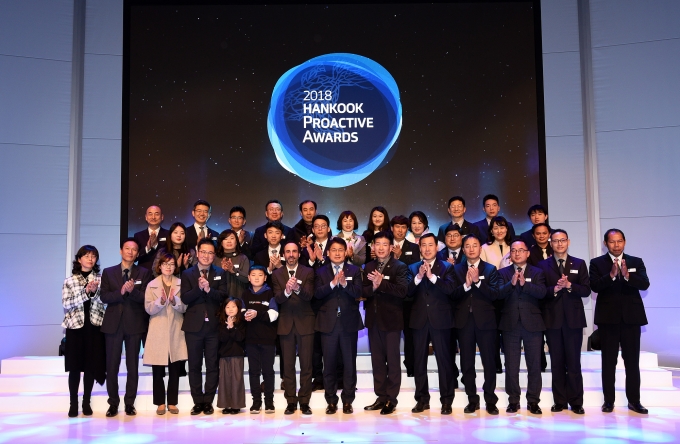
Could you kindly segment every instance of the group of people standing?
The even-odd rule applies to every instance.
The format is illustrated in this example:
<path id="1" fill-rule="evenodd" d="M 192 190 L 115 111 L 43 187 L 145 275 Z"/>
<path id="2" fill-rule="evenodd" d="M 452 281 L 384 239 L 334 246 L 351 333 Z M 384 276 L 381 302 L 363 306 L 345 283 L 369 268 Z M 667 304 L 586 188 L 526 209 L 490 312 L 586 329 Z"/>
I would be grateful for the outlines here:
<path id="1" fill-rule="evenodd" d="M 624 254 L 625 236 L 620 229 L 608 229 L 603 240 L 608 253 L 587 263 L 568 254 L 569 242 L 567 231 L 549 227 L 547 209 L 537 204 L 527 211 L 533 228 L 516 236 L 513 225 L 500 215 L 499 198 L 487 194 L 481 203 L 487 217 L 473 224 L 465 220 L 466 200 L 456 195 L 447 202 L 450 221 L 440 226 L 437 235 L 430 232 L 426 215 L 420 211 L 390 219 L 385 207 L 372 208 L 366 232 L 357 235 L 359 221 L 352 211 L 341 212 L 334 237 L 328 216 L 317 213 L 317 204 L 309 199 L 299 204 L 301 219 L 293 228 L 282 225 L 283 205 L 274 199 L 265 204 L 267 223 L 251 233 L 245 230 L 246 210 L 239 206 L 230 209 L 230 229 L 218 233 L 207 226 L 212 206 L 202 199 L 193 204 L 193 225 L 177 223 L 162 229 L 163 213 L 157 205 L 146 209 L 148 228 L 121 242 L 121 263 L 99 273 L 97 248 L 86 244 L 77 252 L 71 276 L 64 281 L 62 299 L 65 310 L 66 360 L 71 398 L 69 416 L 77 416 L 80 373 L 84 373 L 83 415 L 91 415 L 90 398 L 94 381 L 107 384 L 110 418 L 119 412 L 118 374 L 125 343 L 127 376 L 124 403 L 126 415 L 134 415 L 140 347 L 144 344 L 144 364 L 153 366 L 153 398 L 158 414 L 177 413 L 179 378 L 187 373 L 194 405 L 190 414 L 212 414 L 215 395 L 223 414 L 236 414 L 246 407 L 243 358 L 247 356 L 252 413 L 274 411 L 274 363 L 278 348 L 282 385 L 287 404 L 284 414 L 311 414 L 310 401 L 312 390 L 324 389 L 328 413 L 352 413 L 357 381 L 356 363 L 358 332 L 368 327 L 376 402 L 363 408 L 387 415 L 396 410 L 402 377 L 400 341 L 404 336 L 404 366 L 416 383 L 414 414 L 430 409 L 427 363 L 431 343 L 437 363 L 442 414 L 451 414 L 459 373 L 468 399 L 465 414 L 481 409 L 476 385 L 475 356 L 478 348 L 484 370 L 483 394 L 487 413 L 497 415 L 496 373 L 503 371 L 499 351 L 504 349 L 508 414 L 520 410 L 519 360 L 523 350 L 528 373 L 527 410 L 539 415 L 544 334 L 550 349 L 554 413 L 570 408 L 575 414 L 584 414 L 580 356 L 586 319 L 582 299 L 598 292 L 595 316 L 602 342 L 603 413 L 613 411 L 615 370 L 620 345 L 626 368 L 626 393 L 631 411 L 648 413 L 640 403 L 639 347 L 641 326 L 647 324 L 640 292 L 650 286 L 642 259 Z M 299 388 L 296 373 L 296 357 L 300 365 Z M 460 372 L 454 359 L 460 351 Z M 163 380 L 168 371 L 167 395 Z"/>

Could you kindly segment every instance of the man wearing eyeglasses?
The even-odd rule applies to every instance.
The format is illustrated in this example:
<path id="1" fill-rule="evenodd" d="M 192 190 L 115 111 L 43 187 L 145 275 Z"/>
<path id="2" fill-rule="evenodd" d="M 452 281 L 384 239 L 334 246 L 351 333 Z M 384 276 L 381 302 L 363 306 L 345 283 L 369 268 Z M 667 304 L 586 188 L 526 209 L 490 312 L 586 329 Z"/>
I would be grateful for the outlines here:
<path id="1" fill-rule="evenodd" d="M 542 383 L 540 354 L 545 326 L 541 313 L 540 304 L 546 293 L 545 276 L 541 269 L 528 264 L 529 250 L 524 240 L 516 240 L 511 244 L 510 257 L 513 264 L 498 271 L 501 277 L 500 298 L 504 300 L 504 308 L 499 327 L 503 332 L 506 373 L 505 387 L 509 398 L 509 404 L 505 412 L 516 413 L 520 408 L 520 396 L 519 371 L 523 343 L 528 376 L 526 396 L 529 410 L 532 414 L 542 414 L 539 406 Z"/>
<path id="2" fill-rule="evenodd" d="M 283 224 L 282 220 L 284 215 L 282 203 L 274 198 L 265 204 L 265 216 L 267 220 L 267 223 L 255 229 L 250 253 L 254 259 L 258 252 L 266 249 L 267 245 L 266 237 L 265 237 L 268 222 L 278 222 L 281 224 L 282 232 L 281 238 L 285 243 L 289 240 L 293 239 L 293 229 Z"/>
<path id="3" fill-rule="evenodd" d="M 240 206 L 235 206 L 231 208 L 230 213 L 229 222 L 233 231 L 236 233 L 241 248 L 241 252 L 247 257 L 252 260 L 253 256 L 251 252 L 251 247 L 253 240 L 253 234 L 250 232 L 244 229 L 246 222 L 246 211 L 244 207 Z"/>
<path id="4" fill-rule="evenodd" d="M 186 241 L 189 248 L 194 248 L 201 239 L 210 239 L 214 244 L 217 240 L 219 233 L 206 225 L 211 216 L 211 206 L 206 200 L 197 200 L 193 206 L 192 215 L 195 223 L 187 224 L 186 237 Z"/>
<path id="5" fill-rule="evenodd" d="M 182 273 L 181 284 L 182 301 L 187 305 L 182 328 L 184 332 L 187 345 L 189 370 L 188 374 L 191 393 L 194 404 L 190 415 L 197 415 L 203 412 L 208 415 L 214 412 L 212 404 L 217 389 L 219 376 L 218 337 L 218 324 L 217 313 L 221 303 L 228 295 L 228 289 L 226 272 L 222 269 L 212 265 L 215 255 L 215 247 L 212 240 L 206 238 L 198 241 L 197 250 L 198 263 Z M 202 382 L 202 365 L 205 357 L 206 376 L 204 389 Z"/>
<path id="6" fill-rule="evenodd" d="M 465 199 L 460 196 L 455 196 L 449 199 L 447 210 L 452 222 L 443 223 L 439 228 L 437 238 L 439 242 L 445 242 L 445 233 L 448 226 L 456 224 L 460 227 L 462 235 L 473 234 L 479 239 L 481 236 L 479 228 L 475 225 L 464 218 L 466 207 Z"/>
<path id="7" fill-rule="evenodd" d="M 300 260 L 304 265 L 316 269 L 325 264 L 327 260 L 327 252 L 329 245 L 329 238 L 331 235 L 330 223 L 328 217 L 324 215 L 315 215 L 312 221 L 312 235 L 306 246 L 301 248 Z"/>
<path id="8" fill-rule="evenodd" d="M 583 330 L 587 325 L 582 298 L 587 298 L 590 294 L 588 270 L 584 260 L 572 256 L 567 253 L 570 243 L 567 232 L 561 229 L 556 229 L 551 233 L 550 242 L 554 255 L 538 263 L 538 267 L 542 269 L 545 275 L 547 288 L 542 311 L 546 328 L 545 335 L 549 346 L 551 361 L 552 389 L 554 401 L 551 412 L 560 412 L 570 405 L 574 414 L 584 414 L 583 403 L 584 392 L 580 361 L 583 336 Z"/>

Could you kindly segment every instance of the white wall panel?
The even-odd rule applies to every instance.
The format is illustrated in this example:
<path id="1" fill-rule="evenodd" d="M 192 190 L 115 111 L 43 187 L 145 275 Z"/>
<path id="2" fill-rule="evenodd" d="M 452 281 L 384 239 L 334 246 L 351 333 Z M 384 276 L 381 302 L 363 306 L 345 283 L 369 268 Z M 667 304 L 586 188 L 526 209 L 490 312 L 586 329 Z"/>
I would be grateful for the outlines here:
<path id="1" fill-rule="evenodd" d="M 550 137 L 546 138 L 546 157 L 548 184 L 549 210 L 549 221 L 587 221 L 584 161 L 583 136 L 574 136 Z"/>
<path id="2" fill-rule="evenodd" d="M 107 225 L 81 225 L 80 235 L 81 243 L 94 245 L 98 250 L 100 254 L 100 262 L 102 269 L 120 263 L 121 259 L 120 254 L 120 229 L 119 224 L 106 226 Z"/>
<path id="3" fill-rule="evenodd" d="M 99 55 L 85 54 L 85 75 L 83 121 L 83 138 L 121 139 L 122 91 L 122 56 Z"/>
<path id="4" fill-rule="evenodd" d="M 676 0 L 614 0 L 590 0 L 591 8 L 592 41 L 593 47 L 626 44 L 680 37 L 680 3 Z"/>
<path id="5" fill-rule="evenodd" d="M 86 30 L 85 53 L 90 54 L 105 54 L 122 56 L 123 52 L 123 2 L 119 0 L 87 0 L 86 23 Z"/>
<path id="6" fill-rule="evenodd" d="M 680 208 L 677 204 L 677 190 L 680 185 L 678 169 L 680 165 L 680 127 L 669 127 L 644 130 L 635 130 L 597 133 L 597 137 L 600 162 L 599 172 L 601 197 L 600 204 L 602 218 L 680 215 Z"/>
<path id="7" fill-rule="evenodd" d="M 83 140 L 82 171 L 81 184 L 82 188 L 81 205 L 81 225 L 106 225 L 119 224 L 120 214 L 121 140 L 89 139 Z"/>
<path id="8" fill-rule="evenodd" d="M 70 112 L 71 62 L 4 56 L 0 55 L 0 143 L 8 143 L 59 146 L 69 146 Z"/>
<path id="9" fill-rule="evenodd" d="M 593 61 L 596 119 L 598 132 L 627 129 L 652 128 L 671 126 L 680 126 L 680 45 L 679 39 L 593 49 Z"/>
<path id="10" fill-rule="evenodd" d="M 678 321 L 679 309 L 655 308 L 648 306 L 649 298 L 645 302 L 646 312 L 649 324 L 642 328 L 641 343 L 641 350 L 649 351 L 653 351 L 659 355 L 659 359 L 660 365 L 665 366 L 680 368 L 680 338 L 680 324 Z"/>
<path id="11" fill-rule="evenodd" d="M 570 51 L 579 53 L 578 19 L 577 0 L 542 0 L 541 5 L 542 45 L 542 53 L 565 52 Z"/>
<path id="12" fill-rule="evenodd" d="M 71 61 L 72 48 L 73 14 L 73 2 L 69 0 L 5 0 L 0 2 L 0 54 L 5 55 L 67 61 Z"/>
<path id="13" fill-rule="evenodd" d="M 580 56 L 578 52 L 571 52 L 567 53 L 543 54 L 544 81 L 545 119 L 546 136 L 583 135 L 580 63 Z"/>
<path id="14" fill-rule="evenodd" d="M 0 348 L 0 358 L 5 358 L 19 356 L 57 356 L 59 342 L 63 335 L 63 329 L 61 326 L 61 319 L 52 325 L 0 327 L 0 335 L 4 338 L 11 337 L 12 341 L 4 341 L 2 348 Z"/>

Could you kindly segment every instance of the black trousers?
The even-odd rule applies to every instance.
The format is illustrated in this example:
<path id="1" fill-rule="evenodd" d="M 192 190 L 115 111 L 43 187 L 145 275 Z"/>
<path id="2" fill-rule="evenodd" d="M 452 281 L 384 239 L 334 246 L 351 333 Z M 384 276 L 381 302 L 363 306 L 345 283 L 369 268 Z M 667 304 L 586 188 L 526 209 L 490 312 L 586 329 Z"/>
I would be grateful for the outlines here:
<path id="1" fill-rule="evenodd" d="M 563 405 L 582 406 L 584 393 L 580 359 L 583 339 L 583 328 L 571 329 L 563 322 L 561 329 L 547 329 L 545 333 L 550 351 L 551 361 L 552 388 L 554 403 Z"/>
<path id="2" fill-rule="evenodd" d="M 622 358 L 625 366 L 626 384 L 626 396 L 629 403 L 640 403 L 640 372 L 639 365 L 641 330 L 640 325 L 614 324 L 603 324 L 598 326 L 601 344 L 602 376 L 603 393 L 605 402 L 614 403 L 615 399 L 615 387 L 616 369 L 620 344 Z"/>
<path id="3" fill-rule="evenodd" d="M 284 384 L 284 393 L 287 403 L 294 403 L 309 404 L 312 391 L 312 359 L 314 340 L 314 334 L 300 335 L 297 330 L 294 324 L 289 335 L 279 335 L 282 352 L 281 358 L 283 361 L 283 373 L 281 373 Z M 297 392 L 296 361 L 296 356 L 299 356 L 300 368 L 300 388 Z"/>
<path id="4" fill-rule="evenodd" d="M 479 329 L 475 322 L 473 314 L 469 313 L 467 320 L 462 328 L 457 329 L 460 347 L 460 356 L 462 379 L 469 402 L 474 403 L 480 403 L 480 398 L 477 392 L 475 363 L 477 345 L 479 349 L 484 372 L 484 380 L 483 385 L 484 399 L 487 405 L 495 405 L 499 399 L 495 393 L 496 385 L 496 364 L 495 359 L 497 352 L 496 342 L 498 334 L 496 329 L 486 330 Z"/>
<path id="5" fill-rule="evenodd" d="M 339 318 L 335 323 L 333 331 L 329 333 L 320 333 L 323 352 L 324 366 L 324 379 L 325 399 L 328 404 L 337 404 L 339 399 L 337 395 L 338 377 L 338 361 L 342 362 L 343 366 L 342 380 L 343 382 L 343 389 L 341 395 L 342 402 L 351 404 L 355 398 L 357 379 L 356 364 L 358 332 L 345 332 Z"/>
<path id="6" fill-rule="evenodd" d="M 450 329 L 437 329 L 433 327 L 427 322 L 423 328 L 417 329 L 412 329 L 413 333 L 415 360 L 414 372 L 416 388 L 414 397 L 417 402 L 429 403 L 430 399 L 427 368 L 428 354 L 428 344 L 431 339 L 433 343 L 438 370 L 440 399 L 442 404 L 452 404 L 455 395 L 454 378 L 452 370 L 451 339 L 451 334 Z"/>
<path id="7" fill-rule="evenodd" d="M 191 394 L 194 404 L 212 404 L 216 393 L 219 380 L 219 360 L 218 353 L 219 343 L 217 330 L 213 330 L 206 321 L 198 332 L 185 332 L 185 338 L 187 346 L 188 356 L 188 375 Z M 202 371 L 203 359 L 206 367 L 205 385 L 203 385 Z"/>
<path id="8" fill-rule="evenodd" d="M 461 373 L 457 364 L 456 363 L 456 356 L 459 352 L 459 341 L 458 330 L 459 329 L 455 328 L 450 329 L 451 333 L 450 347 L 452 360 L 452 373 L 454 380 L 454 388 L 458 388 L 458 378 Z"/>
<path id="9" fill-rule="evenodd" d="M 519 380 L 519 376 L 521 353 L 521 348 L 523 343 L 525 360 L 528 373 L 528 382 L 526 394 L 527 401 L 530 403 L 539 403 L 542 386 L 541 365 L 541 359 L 540 348 L 542 347 L 543 335 L 542 331 L 535 332 L 527 331 L 522 325 L 520 320 L 513 330 L 503 330 L 503 337 L 505 352 L 506 378 L 506 392 L 509 398 L 509 403 L 519 403 L 520 399 L 521 391 Z"/>
<path id="10" fill-rule="evenodd" d="M 403 306 L 403 312 L 404 328 L 403 332 L 404 344 L 404 365 L 406 369 L 407 376 L 414 376 L 414 355 L 414 347 L 413 330 L 409 327 L 411 314 L 411 310 L 413 305 L 413 301 L 404 301 Z"/>
<path id="11" fill-rule="evenodd" d="M 177 362 L 167 364 L 168 371 L 167 404 L 176 406 L 178 403 L 179 379 L 181 370 L 184 365 L 184 361 L 175 361 Z M 153 404 L 157 406 L 164 405 L 166 404 L 166 393 L 164 379 L 166 366 L 156 365 L 152 365 L 153 389 Z"/>
<path id="12" fill-rule="evenodd" d="M 400 343 L 401 331 L 382 331 L 376 327 L 368 329 L 369 344 L 371 355 L 374 383 L 374 390 L 379 402 L 385 402 L 389 401 L 396 405 L 401 383 Z"/>
<path id="13" fill-rule="evenodd" d="M 77 405 L 78 401 L 78 394 L 80 382 L 80 372 L 70 370 L 68 379 L 70 399 L 70 403 L 73 405 Z M 83 404 L 89 404 L 94 383 L 94 374 L 87 371 L 83 373 Z"/>
<path id="14" fill-rule="evenodd" d="M 274 368 L 274 364 L 276 352 L 276 345 L 246 344 L 246 351 L 249 369 L 249 381 L 251 394 L 254 401 L 262 401 L 262 396 L 260 382 L 260 376 L 262 375 L 264 382 L 264 396 L 265 402 L 273 402 L 275 373 Z"/>
<path id="15" fill-rule="evenodd" d="M 106 352 L 106 362 L 107 372 L 106 381 L 108 396 L 108 405 L 117 407 L 120 403 L 118 377 L 123 346 L 125 343 L 127 379 L 124 400 L 124 405 L 133 405 L 135 401 L 138 387 L 138 365 L 142 339 L 147 333 L 126 334 L 121 322 L 116 333 L 110 334 L 105 334 Z"/>

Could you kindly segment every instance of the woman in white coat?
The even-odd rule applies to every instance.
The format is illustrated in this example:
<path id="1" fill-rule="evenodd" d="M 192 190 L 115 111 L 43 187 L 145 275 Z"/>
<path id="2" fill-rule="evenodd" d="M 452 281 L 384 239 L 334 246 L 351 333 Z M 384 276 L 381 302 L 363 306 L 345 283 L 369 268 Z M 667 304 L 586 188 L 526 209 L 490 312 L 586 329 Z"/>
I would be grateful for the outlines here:
<path id="1" fill-rule="evenodd" d="M 498 269 L 504 268 L 512 263 L 509 258 L 510 248 L 512 241 L 508 228 L 508 222 L 503 216 L 495 216 L 491 221 L 489 225 L 488 236 L 489 241 L 482 246 L 480 258 L 484 261 L 494 266 Z"/>
<path id="2" fill-rule="evenodd" d="M 180 413 L 177 407 L 179 387 L 179 377 L 185 373 L 184 368 L 185 362 L 188 358 L 184 332 L 182 330 L 183 314 L 186 310 L 186 305 L 182 303 L 180 296 L 180 279 L 174 275 L 176 264 L 175 257 L 171 254 L 166 253 L 157 258 L 154 272 L 159 276 L 148 284 L 145 295 L 145 308 L 150 317 L 149 327 L 145 347 L 143 364 L 152 366 L 153 382 L 153 403 L 158 406 L 156 413 L 162 416 L 166 411 L 166 396 L 164 380 L 166 366 L 169 374 L 167 393 L 168 410 L 174 414 Z"/>

